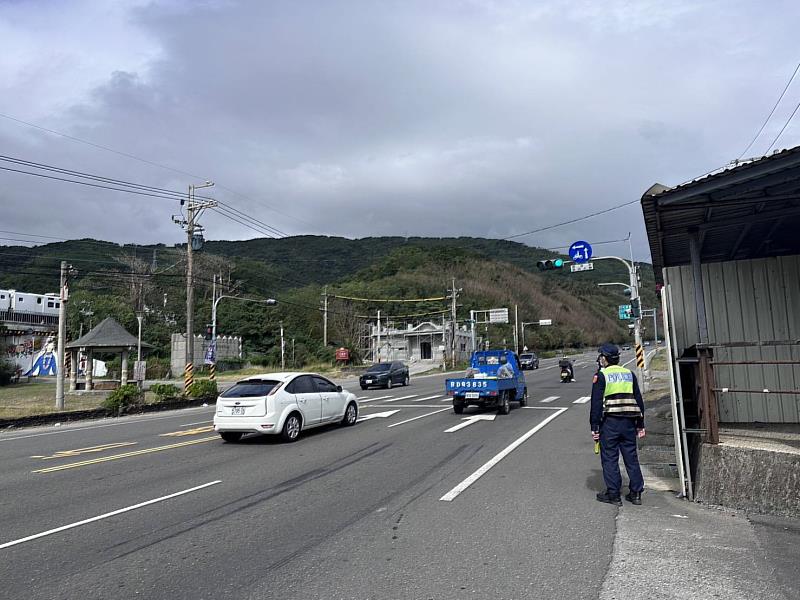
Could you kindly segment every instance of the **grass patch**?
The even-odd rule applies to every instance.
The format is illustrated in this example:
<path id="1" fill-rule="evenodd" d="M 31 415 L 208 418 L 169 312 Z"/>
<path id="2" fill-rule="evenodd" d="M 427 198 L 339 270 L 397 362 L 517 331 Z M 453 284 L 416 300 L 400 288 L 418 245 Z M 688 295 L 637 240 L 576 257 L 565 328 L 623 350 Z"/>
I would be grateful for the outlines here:
<path id="1" fill-rule="evenodd" d="M 56 383 L 35 381 L 28 383 L 23 383 L 0 387 L 0 419 L 7 418 L 16 418 L 49 414 L 57 412 L 55 405 Z M 65 393 L 65 412 L 101 408 L 111 391 L 108 392 L 95 392 L 88 394 L 75 394 Z M 149 404 L 159 401 L 153 392 L 145 392 L 144 404 Z"/>

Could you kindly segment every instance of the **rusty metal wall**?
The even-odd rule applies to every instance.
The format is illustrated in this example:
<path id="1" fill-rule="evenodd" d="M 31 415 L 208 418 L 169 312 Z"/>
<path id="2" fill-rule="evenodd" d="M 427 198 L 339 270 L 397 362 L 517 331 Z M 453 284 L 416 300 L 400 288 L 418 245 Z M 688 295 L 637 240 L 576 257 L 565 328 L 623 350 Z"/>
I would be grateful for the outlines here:
<path id="1" fill-rule="evenodd" d="M 788 340 L 800 341 L 800 256 L 790 256 L 703 264 L 702 268 L 710 344 Z M 766 393 L 721 393 L 719 397 L 719 418 L 721 422 L 800 423 L 800 395 Z M 717 387 L 735 389 L 800 390 L 800 365 L 716 365 L 714 371 Z M 673 286 L 676 340 L 679 355 L 699 341 L 691 270 L 690 266 L 664 268 L 664 278 Z M 714 359 L 721 361 L 763 361 L 800 360 L 800 345 L 795 345 L 714 349 Z"/>

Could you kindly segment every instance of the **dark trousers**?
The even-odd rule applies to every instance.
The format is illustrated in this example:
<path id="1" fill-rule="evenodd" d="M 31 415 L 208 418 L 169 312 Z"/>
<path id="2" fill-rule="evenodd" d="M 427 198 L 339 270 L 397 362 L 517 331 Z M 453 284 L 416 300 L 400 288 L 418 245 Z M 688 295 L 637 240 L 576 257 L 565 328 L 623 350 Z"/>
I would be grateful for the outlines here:
<path id="1" fill-rule="evenodd" d="M 631 418 L 610 416 L 605 418 L 601 426 L 600 435 L 601 458 L 604 480 L 609 494 L 613 496 L 619 496 L 622 483 L 618 460 L 621 452 L 629 479 L 631 492 L 641 492 L 644 488 L 644 482 L 638 459 L 635 420 Z"/>

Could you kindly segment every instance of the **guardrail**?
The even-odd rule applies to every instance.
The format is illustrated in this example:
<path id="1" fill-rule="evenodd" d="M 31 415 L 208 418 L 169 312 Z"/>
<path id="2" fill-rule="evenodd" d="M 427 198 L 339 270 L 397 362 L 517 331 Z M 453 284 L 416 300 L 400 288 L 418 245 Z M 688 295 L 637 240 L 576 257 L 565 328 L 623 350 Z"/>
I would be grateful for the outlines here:
<path id="1" fill-rule="evenodd" d="M 39 313 L 29 313 L 10 310 L 0 311 L 0 321 L 4 322 L 13 323 L 35 325 L 58 325 L 58 315 L 46 315 Z"/>

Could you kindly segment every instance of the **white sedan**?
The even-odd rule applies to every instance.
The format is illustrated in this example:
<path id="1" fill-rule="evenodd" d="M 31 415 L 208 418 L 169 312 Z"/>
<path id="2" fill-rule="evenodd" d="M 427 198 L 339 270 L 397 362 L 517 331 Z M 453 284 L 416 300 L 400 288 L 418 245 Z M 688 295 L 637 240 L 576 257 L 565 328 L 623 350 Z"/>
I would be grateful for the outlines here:
<path id="1" fill-rule="evenodd" d="M 302 430 L 333 423 L 339 423 L 344 426 L 353 426 L 358 419 L 359 405 L 356 396 L 322 376 L 314 373 L 296 373 L 292 372 L 257 375 L 241 380 L 218 397 L 214 419 L 214 428 L 226 442 L 236 442 L 246 433 L 280 434 L 285 441 L 295 441 Z"/>

